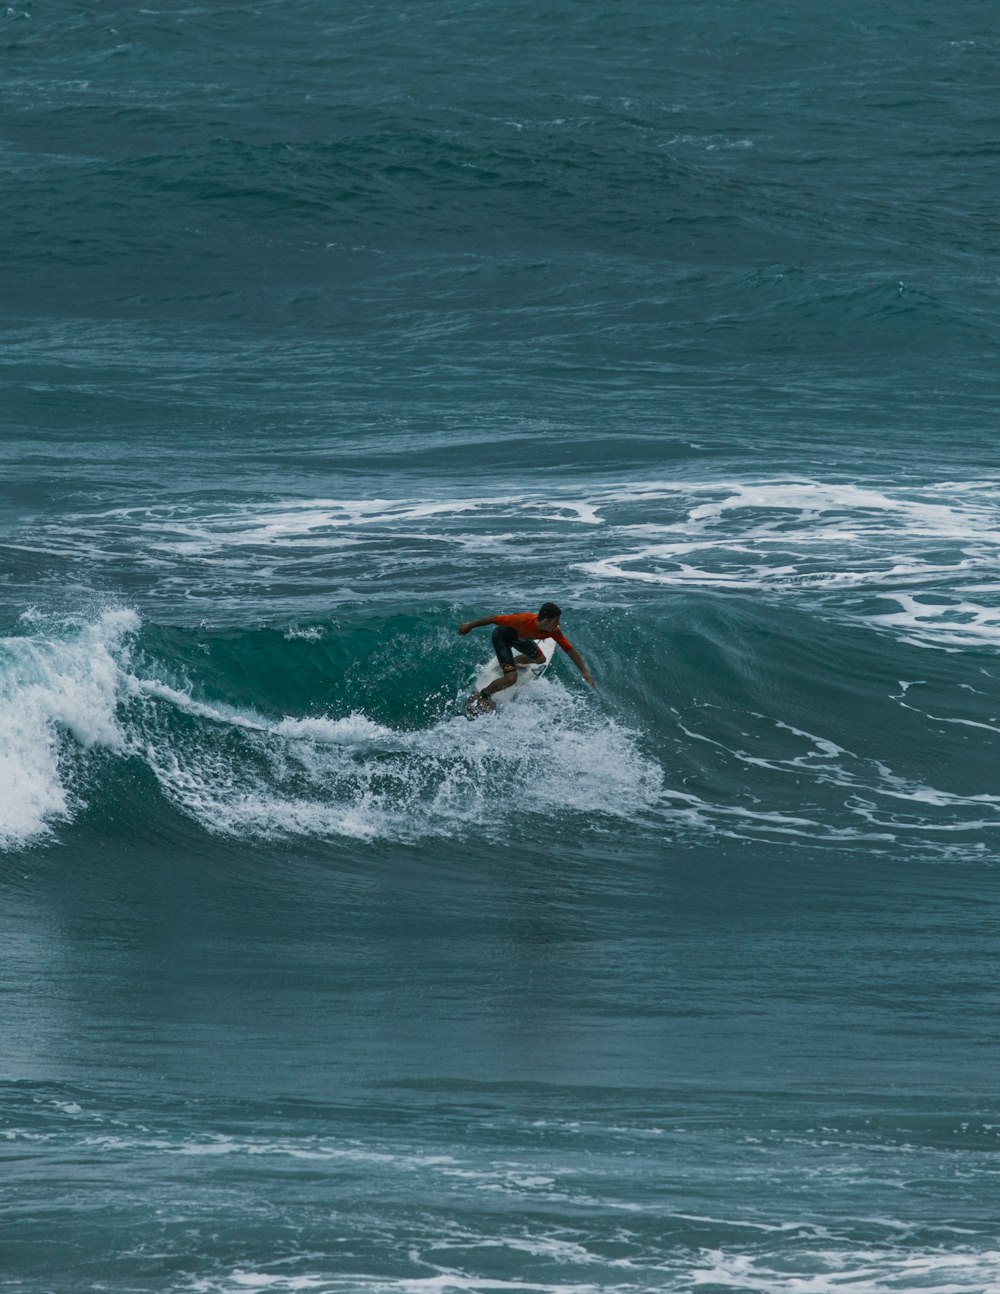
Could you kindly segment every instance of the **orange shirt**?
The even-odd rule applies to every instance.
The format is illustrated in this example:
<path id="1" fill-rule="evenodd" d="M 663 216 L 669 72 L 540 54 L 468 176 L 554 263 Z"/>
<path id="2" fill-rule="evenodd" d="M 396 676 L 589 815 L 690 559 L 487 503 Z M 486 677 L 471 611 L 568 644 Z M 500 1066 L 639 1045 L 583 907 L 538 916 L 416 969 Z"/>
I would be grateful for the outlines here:
<path id="1" fill-rule="evenodd" d="M 552 638 L 565 651 L 571 650 L 571 645 L 560 630 L 553 631 L 543 630 L 539 628 L 536 615 L 531 613 L 518 613 L 507 615 L 498 615 L 494 617 L 494 624 L 514 627 L 520 639 Z"/>

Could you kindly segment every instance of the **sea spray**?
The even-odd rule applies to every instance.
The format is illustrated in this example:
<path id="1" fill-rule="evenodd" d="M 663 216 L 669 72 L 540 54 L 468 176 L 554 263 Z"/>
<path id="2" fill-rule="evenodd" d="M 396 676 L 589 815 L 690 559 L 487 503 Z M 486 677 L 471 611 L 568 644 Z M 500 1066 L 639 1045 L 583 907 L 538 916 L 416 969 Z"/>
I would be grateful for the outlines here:
<path id="1" fill-rule="evenodd" d="M 445 713 L 422 728 L 404 729 L 374 722 L 360 708 L 345 716 L 318 715 L 271 720 L 254 711 L 201 702 L 166 685 L 143 681 L 132 688 L 137 702 L 128 716 L 132 748 L 147 761 L 167 799 L 211 832 L 248 838 L 331 837 L 409 842 L 471 834 L 489 840 L 518 832 L 525 819 L 541 814 L 553 822 L 566 816 L 628 818 L 657 803 L 663 778 L 657 765 L 641 752 L 634 732 L 571 697 L 560 684 L 546 681 L 495 718 L 472 727 L 457 713 Z"/>
<path id="2" fill-rule="evenodd" d="M 129 610 L 111 608 L 90 619 L 80 616 L 55 617 L 29 612 L 21 617 L 22 633 L 0 639 L 0 848 L 24 846 L 46 833 L 54 822 L 69 817 L 77 805 L 65 779 L 69 751 L 99 747 L 121 750 L 124 738 L 117 713 L 130 637 L 138 628 L 139 617 Z"/>

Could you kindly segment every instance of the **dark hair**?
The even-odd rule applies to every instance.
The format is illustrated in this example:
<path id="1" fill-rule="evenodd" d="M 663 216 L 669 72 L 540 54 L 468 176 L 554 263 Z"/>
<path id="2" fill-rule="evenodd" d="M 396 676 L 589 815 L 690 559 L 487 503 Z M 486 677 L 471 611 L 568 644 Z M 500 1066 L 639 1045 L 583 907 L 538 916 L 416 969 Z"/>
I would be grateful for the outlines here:
<path id="1" fill-rule="evenodd" d="M 561 615 L 561 610 L 557 605 L 552 602 L 545 602 L 541 607 L 537 615 L 537 619 L 549 620 L 558 619 Z"/>

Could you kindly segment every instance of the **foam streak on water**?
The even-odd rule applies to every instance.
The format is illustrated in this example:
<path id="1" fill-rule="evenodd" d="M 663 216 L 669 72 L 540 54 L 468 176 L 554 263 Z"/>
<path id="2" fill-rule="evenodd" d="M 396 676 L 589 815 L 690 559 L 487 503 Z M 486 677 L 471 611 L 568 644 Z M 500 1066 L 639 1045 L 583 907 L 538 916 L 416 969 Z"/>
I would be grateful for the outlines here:
<path id="1" fill-rule="evenodd" d="M 372 1136 L 359 1112 L 333 1107 L 300 1112 L 297 1126 L 266 1118 L 264 1128 L 249 1132 L 221 1110 L 213 1110 L 214 1130 L 195 1136 L 163 1104 L 143 1127 L 109 1113 L 84 1089 L 50 1098 L 44 1092 L 16 1097 L 18 1118 L 5 1136 L 10 1149 L 40 1162 L 54 1150 L 87 1156 L 103 1194 L 105 1216 L 114 1228 L 127 1224 L 131 1208 L 115 1177 L 122 1163 L 140 1164 L 158 1213 L 153 1229 L 121 1257 L 135 1289 L 159 1288 L 221 1294 L 243 1289 L 345 1291 L 565 1291 L 569 1294 L 723 1289 L 830 1294 L 855 1286 L 881 1294 L 918 1289 L 948 1294 L 996 1290 L 1000 1259 L 988 1213 L 956 1204 L 961 1178 L 957 1146 L 984 1160 L 995 1151 L 996 1127 L 944 1120 L 935 1129 L 874 1119 L 811 1123 L 802 1118 L 761 1120 L 748 1113 L 725 1120 L 691 1118 L 659 1107 L 657 1121 L 633 1117 L 565 1119 L 551 1106 L 534 1120 L 477 1108 L 491 1135 L 487 1153 L 460 1145 L 450 1120 L 431 1122 L 419 1135 Z M 219 1214 L 206 1206 L 213 1192 L 240 1176 L 265 1194 L 280 1181 L 314 1188 L 300 1204 L 260 1207 L 257 1196 L 228 1192 L 215 1205 L 231 1227 L 239 1219 L 249 1235 L 285 1251 L 281 1259 L 253 1265 L 217 1234 L 184 1260 L 184 1240 Z M 184 1196 L 184 1181 L 198 1178 L 206 1204 Z M 732 1190 L 723 1198 L 712 1180 L 725 1167 Z M 412 1211 L 405 1203 L 418 1183 L 422 1207 Z M 56 1183 L 72 1200 L 72 1177 Z M 950 1197 L 949 1222 L 936 1211 Z M 887 1188 L 895 1209 L 883 1211 Z"/>
<path id="2" fill-rule="evenodd" d="M 356 572 L 369 567 L 383 590 L 417 586 L 433 598 L 450 595 L 458 568 L 479 563 L 500 583 L 532 584 L 542 569 L 559 570 L 581 598 L 597 597 L 604 585 L 612 598 L 623 581 L 663 591 L 698 590 L 758 595 L 781 602 L 821 606 L 827 614 L 854 617 L 909 642 L 949 648 L 1000 643 L 1000 490 L 995 483 L 948 481 L 913 488 L 812 479 L 637 482 L 609 487 L 420 500 L 320 500 L 240 503 L 218 510 L 152 506 L 78 515 L 27 533 L 22 542 L 33 551 L 67 555 L 88 569 L 132 567 L 145 597 L 223 608 L 251 596 L 263 611 L 318 610 L 317 584 L 325 605 L 358 597 Z M 586 561 L 573 560 L 581 545 L 592 555 Z"/>

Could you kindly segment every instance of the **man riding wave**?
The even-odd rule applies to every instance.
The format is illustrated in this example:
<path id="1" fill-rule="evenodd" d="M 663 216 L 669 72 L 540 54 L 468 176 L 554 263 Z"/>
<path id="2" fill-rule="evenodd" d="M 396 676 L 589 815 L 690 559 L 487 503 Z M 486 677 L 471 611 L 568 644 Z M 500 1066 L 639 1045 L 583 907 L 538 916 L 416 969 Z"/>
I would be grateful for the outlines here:
<path id="1" fill-rule="evenodd" d="M 579 654 L 561 632 L 559 626 L 561 614 L 560 608 L 552 602 L 544 602 L 537 614 L 519 613 L 486 617 L 460 624 L 456 631 L 463 636 L 475 628 L 495 624 L 492 641 L 503 675 L 478 692 L 474 692 L 469 700 L 483 710 L 495 710 L 493 695 L 515 684 L 517 680 L 517 669 L 545 662 L 545 657 L 535 640 L 551 638 L 569 655 L 585 680 L 593 689 L 596 685 Z"/>

